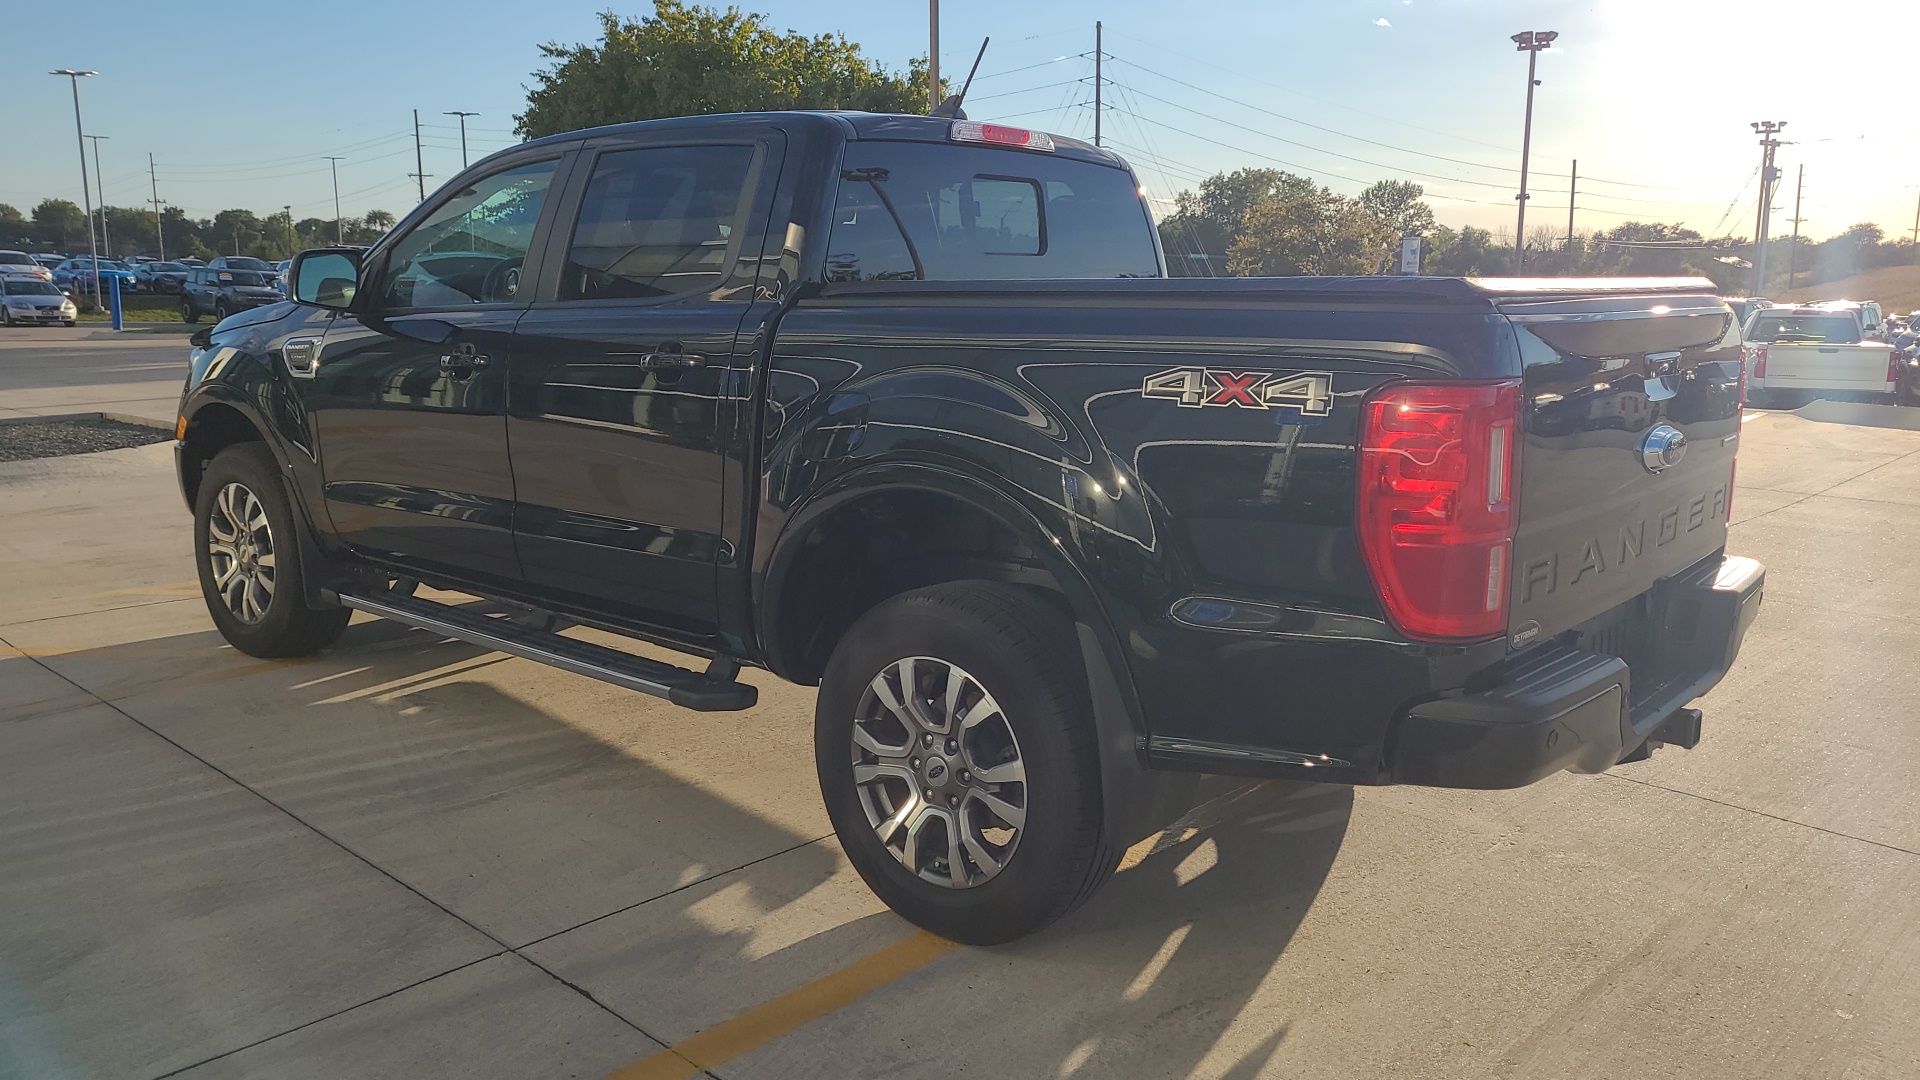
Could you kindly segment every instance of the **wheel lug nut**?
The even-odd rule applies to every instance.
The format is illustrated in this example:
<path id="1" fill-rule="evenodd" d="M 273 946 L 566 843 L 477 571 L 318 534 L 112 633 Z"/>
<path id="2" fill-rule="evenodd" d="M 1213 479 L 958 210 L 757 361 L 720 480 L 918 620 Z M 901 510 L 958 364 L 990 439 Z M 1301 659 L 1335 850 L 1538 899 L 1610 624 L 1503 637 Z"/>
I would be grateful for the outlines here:
<path id="1" fill-rule="evenodd" d="M 958 797 L 953 795 L 949 795 L 947 800 L 950 807 L 957 807 L 959 803 Z"/>
<path id="2" fill-rule="evenodd" d="M 972 779 L 970 773 L 964 770 L 959 773 L 959 778 L 962 783 L 971 783 Z"/>
<path id="3" fill-rule="evenodd" d="M 919 768 L 921 763 L 919 758 L 910 758 L 910 766 L 914 768 Z"/>
<path id="4" fill-rule="evenodd" d="M 931 747 L 933 743 L 933 736 L 929 733 L 927 734 L 923 734 L 922 741 L 924 746 Z"/>
<path id="5" fill-rule="evenodd" d="M 947 753 L 952 754 L 957 753 L 958 749 L 958 745 L 956 740 L 950 739 L 946 741 L 946 749 Z"/>

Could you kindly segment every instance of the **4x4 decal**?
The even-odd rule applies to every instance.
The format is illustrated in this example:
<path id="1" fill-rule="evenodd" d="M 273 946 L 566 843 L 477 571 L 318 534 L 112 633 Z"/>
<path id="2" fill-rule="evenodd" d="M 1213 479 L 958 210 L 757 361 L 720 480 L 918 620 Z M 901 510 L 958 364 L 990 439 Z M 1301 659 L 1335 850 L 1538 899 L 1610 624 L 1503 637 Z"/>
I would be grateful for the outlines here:
<path id="1" fill-rule="evenodd" d="M 1297 410 L 1304 416 L 1322 417 L 1330 414 L 1332 405 L 1332 374 L 1325 372 L 1282 373 L 1208 368 L 1181 368 L 1156 373 L 1145 378 L 1141 392 L 1144 397 L 1174 400 L 1181 407 L 1231 406 L 1261 410 L 1280 408 Z"/>

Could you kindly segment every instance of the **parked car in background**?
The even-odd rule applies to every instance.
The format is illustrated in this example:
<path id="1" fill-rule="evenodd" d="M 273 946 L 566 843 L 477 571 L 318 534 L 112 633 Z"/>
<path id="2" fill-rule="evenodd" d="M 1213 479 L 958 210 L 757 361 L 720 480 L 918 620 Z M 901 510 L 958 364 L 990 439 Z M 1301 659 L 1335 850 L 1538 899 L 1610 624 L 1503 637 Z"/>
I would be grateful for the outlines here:
<path id="1" fill-rule="evenodd" d="M 187 276 L 181 290 L 181 310 L 184 323 L 196 323 L 203 315 L 212 314 L 217 322 L 236 312 L 279 302 L 286 297 L 272 286 L 270 275 L 257 271 L 208 267 L 192 270 Z"/>
<path id="2" fill-rule="evenodd" d="M 1733 310 L 1735 317 L 1735 325 L 1744 328 L 1755 311 L 1775 306 L 1773 302 L 1764 298 L 1722 297 L 1723 301 Z"/>
<path id="3" fill-rule="evenodd" d="M 1819 306 L 1777 307 L 1757 312 L 1750 320 L 1745 335 L 1749 401 L 1762 406 L 1778 404 L 1784 392 L 1805 395 L 1817 393 L 1861 394 L 1895 396 L 1903 381 L 1903 372 L 1894 346 L 1865 336 L 1857 312 Z"/>
<path id="4" fill-rule="evenodd" d="M 1887 336 L 1884 313 L 1879 303 L 1871 301 L 1832 300 L 1816 302 L 1806 306 L 1815 310 L 1840 312 L 1851 314 L 1859 323 L 1863 338 L 1874 340 L 1885 340 Z"/>
<path id="5" fill-rule="evenodd" d="M 31 255 L 32 260 L 50 271 L 65 260 L 67 256 L 44 253 Z"/>
<path id="6" fill-rule="evenodd" d="M 20 274 L 0 274 L 0 323 L 8 327 L 19 325 L 45 325 L 58 323 L 73 327 L 77 319 L 77 307 L 50 282 L 36 275 Z"/>
<path id="7" fill-rule="evenodd" d="M 90 255 L 67 260 L 53 269 L 51 282 L 67 291 L 84 290 L 92 291 L 94 284 L 95 271 L 93 261 Z M 130 290 L 134 282 L 133 272 L 121 263 L 103 258 L 98 262 L 100 282 L 103 290 L 109 287 L 109 281 L 118 277 L 122 290 Z"/>
<path id="8" fill-rule="evenodd" d="M 200 259 L 188 257 L 174 260 L 191 269 L 203 268 L 207 265 L 205 261 Z"/>
<path id="9" fill-rule="evenodd" d="M 0 250 L 0 275 L 22 274 L 39 278 L 50 282 L 52 278 L 51 270 L 37 262 L 27 253 L 16 250 Z"/>
<path id="10" fill-rule="evenodd" d="M 207 263 L 208 268 L 217 269 L 242 270 L 270 274 L 274 272 L 274 264 L 262 259 L 242 256 L 221 256 L 213 259 Z"/>
<path id="11" fill-rule="evenodd" d="M 148 261 L 137 266 L 134 271 L 136 281 L 143 290 L 158 293 L 178 293 L 190 269 L 182 263 L 167 261 Z"/>

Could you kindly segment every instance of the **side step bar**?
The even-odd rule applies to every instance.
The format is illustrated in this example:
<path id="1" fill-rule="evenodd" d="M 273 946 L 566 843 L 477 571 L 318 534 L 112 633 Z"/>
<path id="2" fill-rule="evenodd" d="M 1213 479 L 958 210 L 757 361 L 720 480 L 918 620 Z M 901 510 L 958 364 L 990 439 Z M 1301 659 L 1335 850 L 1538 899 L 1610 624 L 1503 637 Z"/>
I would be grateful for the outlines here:
<path id="1" fill-rule="evenodd" d="M 546 632 L 503 618 L 495 618 L 409 596 L 386 594 L 370 596 L 343 591 L 338 594 L 341 604 L 390 620 L 439 633 L 648 694 L 696 711 L 742 711 L 757 703 L 757 687 L 732 679 L 737 667 L 730 661 L 717 659 L 706 674 Z"/>

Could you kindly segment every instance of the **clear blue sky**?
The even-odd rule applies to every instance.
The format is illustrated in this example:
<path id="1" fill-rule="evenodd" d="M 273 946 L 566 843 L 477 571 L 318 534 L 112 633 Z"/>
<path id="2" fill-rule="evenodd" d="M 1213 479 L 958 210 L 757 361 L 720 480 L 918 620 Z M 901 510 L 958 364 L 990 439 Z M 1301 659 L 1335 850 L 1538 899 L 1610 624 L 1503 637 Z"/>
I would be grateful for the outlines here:
<path id="1" fill-rule="evenodd" d="M 1778 205 L 1791 214 L 1796 166 L 1806 166 L 1806 232 L 1821 237 L 1868 219 L 1897 234 L 1911 229 L 1920 188 L 1920 140 L 1909 132 L 1914 65 L 1899 46 L 1920 36 L 1920 1 L 1830 0 L 1816 10 L 1781 0 L 1194 0 L 1173 4 L 1138 0 L 944 0 L 942 64 L 949 78 L 961 78 L 982 35 L 994 37 L 968 105 L 970 114 L 1089 137 L 1093 22 L 1104 20 L 1112 90 L 1103 130 L 1161 201 L 1210 172 L 1254 164 L 1292 169 L 1349 194 L 1382 177 L 1421 181 L 1441 222 L 1512 229 L 1526 60 L 1507 39 L 1519 29 L 1558 29 L 1562 47 L 1542 55 L 1535 122 L 1533 223 L 1565 224 L 1568 163 L 1580 159 L 1579 228 L 1600 228 L 1632 218 L 1683 222 L 1704 232 L 1750 233 L 1758 194 L 1753 119 L 1789 120 Z M 106 200 L 117 206 L 148 200 L 147 153 L 155 155 L 161 198 L 199 218 L 236 205 L 269 214 L 290 203 L 297 217 L 332 215 L 326 154 L 339 154 L 343 209 L 405 211 L 414 203 L 412 109 L 421 109 L 429 189 L 460 166 L 453 108 L 480 112 L 468 125 L 475 155 L 508 145 L 542 41 L 591 41 L 605 0 L 464 0 L 460 3 L 352 0 L 306 5 L 198 0 L 189 10 L 144 0 L 99 0 L 85 7 L 7 0 L 0 199 L 25 211 L 46 195 L 80 199 L 78 159 L 68 81 L 42 73 L 56 67 L 100 70 L 80 86 L 89 134 L 100 134 Z M 924 0 L 748 0 L 780 29 L 844 33 L 894 69 L 927 48 Z M 626 0 L 610 5 L 625 15 L 652 9 Z"/>

